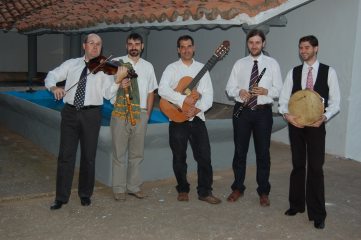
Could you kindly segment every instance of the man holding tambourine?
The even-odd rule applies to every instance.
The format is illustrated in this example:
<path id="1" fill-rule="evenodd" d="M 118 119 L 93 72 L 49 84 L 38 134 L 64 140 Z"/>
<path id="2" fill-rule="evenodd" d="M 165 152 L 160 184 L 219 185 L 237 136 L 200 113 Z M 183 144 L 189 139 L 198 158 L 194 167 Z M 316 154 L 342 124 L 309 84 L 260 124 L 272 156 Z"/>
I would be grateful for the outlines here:
<path id="1" fill-rule="evenodd" d="M 325 156 L 325 139 L 326 133 L 325 126 L 325 122 L 331 119 L 340 109 L 340 93 L 338 79 L 335 70 L 331 67 L 321 63 L 317 59 L 318 45 L 318 41 L 316 37 L 311 35 L 303 37 L 299 40 L 299 53 L 304 63 L 290 70 L 286 77 L 279 101 L 279 111 L 289 123 L 289 133 L 292 155 L 292 161 L 293 167 L 290 178 L 289 201 L 290 207 L 284 214 L 288 216 L 292 216 L 305 211 L 305 203 L 307 206 L 308 217 L 310 221 L 314 221 L 314 227 L 318 229 L 323 229 L 325 225 L 326 212 L 325 205 L 324 180 L 323 167 Z"/>

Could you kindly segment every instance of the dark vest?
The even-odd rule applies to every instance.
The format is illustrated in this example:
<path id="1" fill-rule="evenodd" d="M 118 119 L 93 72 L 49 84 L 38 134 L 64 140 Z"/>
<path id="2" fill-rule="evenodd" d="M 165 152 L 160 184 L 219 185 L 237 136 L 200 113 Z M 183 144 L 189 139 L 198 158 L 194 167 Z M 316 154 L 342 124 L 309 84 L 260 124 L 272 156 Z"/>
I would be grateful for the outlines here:
<path id="1" fill-rule="evenodd" d="M 328 80 L 328 76 L 329 66 L 324 64 L 320 63 L 317 76 L 315 85 L 313 90 L 317 92 L 322 98 L 324 98 L 326 108 L 328 105 L 329 93 Z M 302 90 L 301 82 L 302 76 L 302 69 L 303 65 L 302 65 L 295 67 L 293 70 L 293 83 L 292 94 L 300 90 Z"/>

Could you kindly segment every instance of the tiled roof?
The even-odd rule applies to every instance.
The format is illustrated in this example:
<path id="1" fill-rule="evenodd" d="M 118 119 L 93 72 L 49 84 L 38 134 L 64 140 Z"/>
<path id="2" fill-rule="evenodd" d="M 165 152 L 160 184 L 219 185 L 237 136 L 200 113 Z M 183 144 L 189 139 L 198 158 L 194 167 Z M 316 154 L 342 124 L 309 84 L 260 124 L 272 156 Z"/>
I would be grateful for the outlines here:
<path id="1" fill-rule="evenodd" d="M 82 31 L 93 28 L 103 29 L 112 28 L 127 28 L 143 26 L 147 27 L 156 26 L 167 26 L 176 25 L 181 26 L 194 23 L 205 24 L 215 21 L 219 23 L 221 21 L 225 22 L 231 20 L 243 24 L 237 19 L 240 15 L 251 18 L 262 12 L 266 11 L 279 6 L 288 0 L 137 0 L 133 1 L 129 0 L 97 0 L 93 1 L 87 0 L 1 0 L 0 5 L 0 29 L 9 30 L 15 30 L 25 33 L 43 31 L 70 32 L 75 31 Z"/>

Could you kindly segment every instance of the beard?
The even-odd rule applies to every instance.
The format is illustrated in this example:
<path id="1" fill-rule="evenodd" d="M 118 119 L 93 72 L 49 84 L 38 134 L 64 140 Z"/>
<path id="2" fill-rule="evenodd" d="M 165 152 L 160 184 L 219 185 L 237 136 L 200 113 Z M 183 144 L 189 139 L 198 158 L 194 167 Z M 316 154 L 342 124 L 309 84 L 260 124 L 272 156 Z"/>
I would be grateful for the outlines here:
<path id="1" fill-rule="evenodd" d="M 258 49 L 254 51 L 250 51 L 251 56 L 256 57 L 260 55 L 262 51 L 263 50 L 258 50 Z"/>
<path id="2" fill-rule="evenodd" d="M 301 55 L 302 60 L 304 61 L 308 61 L 314 58 L 315 54 L 304 54 L 306 55 Z"/>
<path id="3" fill-rule="evenodd" d="M 136 49 L 133 49 L 128 52 L 130 56 L 135 57 L 139 56 L 140 55 L 140 51 Z"/>

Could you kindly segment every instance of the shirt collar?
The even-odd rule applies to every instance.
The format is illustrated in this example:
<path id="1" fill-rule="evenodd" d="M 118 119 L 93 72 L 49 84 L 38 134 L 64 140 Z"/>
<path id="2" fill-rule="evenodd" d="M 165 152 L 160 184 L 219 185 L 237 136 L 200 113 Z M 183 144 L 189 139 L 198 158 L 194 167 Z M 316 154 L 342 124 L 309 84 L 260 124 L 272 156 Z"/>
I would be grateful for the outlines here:
<path id="1" fill-rule="evenodd" d="M 138 62 L 136 63 L 134 63 L 134 62 L 130 57 L 129 59 L 129 55 L 126 55 L 124 58 L 125 61 L 131 63 L 134 67 L 137 63 L 138 65 L 142 60 L 142 58 L 139 58 Z"/>
<path id="2" fill-rule="evenodd" d="M 178 61 L 179 63 L 179 64 L 189 67 L 193 65 L 195 62 L 194 58 L 192 58 L 192 64 L 188 66 L 189 65 L 184 64 L 181 58 L 180 57 Z"/>
<path id="3" fill-rule="evenodd" d="M 305 69 L 309 69 L 307 68 L 312 67 L 314 69 L 318 69 L 319 65 L 320 64 L 318 60 L 316 60 L 311 66 L 309 65 L 305 62 L 304 61 L 303 68 Z"/>
<path id="4" fill-rule="evenodd" d="M 264 55 L 261 51 L 261 54 L 256 58 L 255 58 L 249 54 L 248 57 L 250 61 L 254 62 L 256 60 L 259 62 L 263 60 L 264 56 Z"/>

